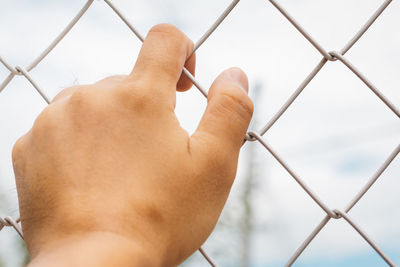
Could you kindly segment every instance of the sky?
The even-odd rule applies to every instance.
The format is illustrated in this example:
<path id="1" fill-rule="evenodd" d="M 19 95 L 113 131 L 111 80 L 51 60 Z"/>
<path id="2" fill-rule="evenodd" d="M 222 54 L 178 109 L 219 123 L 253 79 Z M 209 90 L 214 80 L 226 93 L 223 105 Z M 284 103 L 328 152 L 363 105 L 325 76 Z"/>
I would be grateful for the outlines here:
<path id="1" fill-rule="evenodd" d="M 358 78 L 339 62 L 328 62 L 320 72 L 282 117 L 263 137 L 329 207 L 343 209 L 400 142 L 400 121 Z M 230 66 L 239 66 L 248 74 L 251 92 L 258 86 L 259 94 L 253 97 L 255 112 L 251 130 L 261 129 L 323 57 L 267 0 L 242 0 L 216 31 L 198 50 L 196 78 L 207 89 L 219 73 Z M 241 221 L 241 199 L 250 157 L 255 158 L 256 186 L 251 201 L 254 212 L 254 230 L 251 236 L 251 266 L 282 266 L 324 216 L 323 212 L 268 152 L 256 142 L 250 142 L 242 148 L 237 178 L 221 218 L 222 222 L 204 246 L 221 266 L 236 266 L 241 245 L 235 222 Z M 102 0 L 96 0 L 74 28 L 31 74 L 50 97 L 70 85 L 91 83 L 108 75 L 129 73 L 140 48 L 140 42 Z M 57 1 L 0 0 L 0 55 L 13 66 L 27 66 L 39 55 L 86 2 L 81 0 Z M 400 3 L 394 0 L 367 32 L 345 56 L 396 106 L 400 108 L 400 54 L 396 52 L 400 46 Z M 30 128 L 35 118 L 46 105 L 30 84 L 23 77 L 16 77 L 0 94 L 0 216 L 18 216 L 17 199 L 10 157 L 13 142 Z M 352 37 L 383 2 L 376 0 L 339 0 L 333 1 L 301 0 L 295 1 L 279 0 L 289 12 L 327 51 L 339 51 Z M 373 187 L 349 214 L 396 263 L 400 265 L 400 200 L 399 187 L 400 161 L 396 158 Z M 159 0 L 112 0 L 143 35 L 154 25 L 161 22 L 173 23 L 196 42 L 228 5 L 231 1 Z M 379 266 L 384 264 L 367 243 L 343 220 L 333 220 L 326 226 L 300 257 L 296 266 Z M 182 126 L 191 133 L 195 130 L 207 103 L 204 97 L 194 88 L 187 92 L 178 94 L 176 112 Z M 15 234 L 9 229 L 0 232 L 0 257 L 8 258 L 9 266 L 17 266 L 18 257 L 15 253 Z M 196 253 L 185 265 L 189 266 L 206 266 Z M 0 63 L 0 82 L 9 74 Z"/>

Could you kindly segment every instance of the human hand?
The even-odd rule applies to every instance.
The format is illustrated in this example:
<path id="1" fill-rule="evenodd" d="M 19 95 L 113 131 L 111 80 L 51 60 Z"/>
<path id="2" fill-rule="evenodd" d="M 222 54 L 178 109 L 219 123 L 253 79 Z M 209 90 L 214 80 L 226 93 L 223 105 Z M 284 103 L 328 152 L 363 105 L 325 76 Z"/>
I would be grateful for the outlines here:
<path id="1" fill-rule="evenodd" d="M 166 266 L 177 265 L 193 253 L 207 239 L 214 227 L 227 198 L 236 173 L 238 155 L 252 115 L 252 103 L 246 93 L 248 87 L 246 74 L 234 67 L 222 73 L 215 81 L 209 91 L 207 108 L 195 133 L 191 136 L 180 126 L 174 112 L 176 92 L 191 88 L 191 81 L 181 73 L 184 65 L 194 74 L 195 56 L 189 58 L 194 44 L 175 27 L 166 24 L 153 27 L 146 37 L 134 68 L 130 75 L 109 77 L 94 84 L 68 88 L 57 95 L 50 105 L 43 110 L 28 133 L 19 139 L 13 148 L 13 162 L 18 194 L 23 232 L 27 246 L 32 258 L 32 266 L 64 266 Z"/>

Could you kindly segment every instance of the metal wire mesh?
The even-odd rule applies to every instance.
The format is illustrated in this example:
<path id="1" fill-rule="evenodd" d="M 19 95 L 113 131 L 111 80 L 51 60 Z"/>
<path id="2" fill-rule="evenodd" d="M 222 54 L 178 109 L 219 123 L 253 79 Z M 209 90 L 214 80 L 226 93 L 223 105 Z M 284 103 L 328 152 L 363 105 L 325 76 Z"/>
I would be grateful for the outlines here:
<path id="1" fill-rule="evenodd" d="M 344 209 L 333 209 L 327 206 L 323 200 L 304 182 L 278 153 L 264 140 L 263 136 L 279 119 L 292 104 L 322 68 L 329 62 L 339 61 L 344 65 L 355 75 L 398 117 L 400 117 L 400 110 L 387 98 L 361 73 L 359 69 L 348 60 L 345 55 L 368 29 L 388 6 L 393 1 L 389 0 L 384 1 L 381 5 L 353 37 L 340 51 L 333 51 L 329 52 L 316 41 L 286 10 L 278 1 L 272 0 L 268 0 L 304 37 L 323 57 L 311 72 L 297 88 L 273 117 L 267 122 L 263 128 L 258 131 L 249 131 L 246 136 L 246 141 L 253 142 L 257 142 L 266 149 L 326 214 L 325 218 L 320 222 L 288 260 L 285 266 L 291 266 L 303 252 L 312 241 L 331 219 L 342 219 L 348 223 L 376 252 L 388 265 L 395 266 L 394 262 L 390 259 L 368 235 L 356 223 L 348 214 L 348 213 L 366 193 L 391 163 L 400 151 L 400 145 L 397 145 L 392 152 L 364 186 L 353 198 Z M 45 92 L 30 74 L 30 71 L 34 69 L 59 43 L 71 30 L 79 20 L 93 4 L 94 0 L 88 0 L 86 3 L 66 27 L 54 40 L 31 64 L 26 67 L 17 66 L 13 67 L 4 58 L 0 56 L 0 62 L 9 70 L 9 74 L 6 78 L 0 85 L 0 92 L 17 76 L 24 76 L 48 104 L 50 101 Z M 193 53 L 201 46 L 236 6 L 240 0 L 234 0 L 230 4 L 212 25 L 194 45 Z M 109 0 L 103 0 L 115 13 L 140 41 L 143 42 L 144 38 L 115 5 Z M 11 227 L 15 229 L 22 239 L 23 237 L 22 231 L 19 225 L 19 218 L 15 219 L 10 217 L 0 218 L 0 231 L 5 227 Z M 182 71 L 190 78 L 193 83 L 202 94 L 207 98 L 207 92 L 193 76 L 185 69 Z M 199 250 L 211 266 L 217 266 L 214 260 L 201 248 Z"/>

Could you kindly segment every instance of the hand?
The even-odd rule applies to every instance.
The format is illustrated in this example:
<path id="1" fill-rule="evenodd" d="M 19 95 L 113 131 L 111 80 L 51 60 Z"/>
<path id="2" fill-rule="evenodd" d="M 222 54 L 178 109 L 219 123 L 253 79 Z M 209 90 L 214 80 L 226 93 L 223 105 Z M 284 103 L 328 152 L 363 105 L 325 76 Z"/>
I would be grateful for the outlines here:
<path id="1" fill-rule="evenodd" d="M 195 133 L 191 136 L 181 128 L 174 112 L 177 91 L 188 90 L 192 85 L 189 79 L 181 74 L 183 66 L 193 73 L 195 68 L 195 55 L 189 58 L 194 44 L 175 27 L 166 24 L 153 27 L 147 35 L 131 75 L 109 77 L 94 84 L 68 88 L 57 95 L 49 106 L 39 115 L 30 131 L 18 140 L 13 149 L 13 161 L 24 237 L 32 259 L 31 266 L 136 266 L 166 266 L 177 265 L 193 253 L 207 239 L 214 227 L 227 198 L 236 173 L 238 156 L 253 110 L 252 103 L 246 93 L 248 87 L 246 75 L 240 69 L 232 68 L 222 73 L 215 81 L 209 91 L 207 108 Z"/>

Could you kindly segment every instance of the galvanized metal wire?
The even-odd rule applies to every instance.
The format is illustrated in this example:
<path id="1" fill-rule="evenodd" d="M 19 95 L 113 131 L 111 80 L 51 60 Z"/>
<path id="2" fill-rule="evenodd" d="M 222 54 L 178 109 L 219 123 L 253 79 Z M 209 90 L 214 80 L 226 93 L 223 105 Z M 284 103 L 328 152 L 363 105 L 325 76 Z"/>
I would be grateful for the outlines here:
<path id="1" fill-rule="evenodd" d="M 400 152 L 400 145 L 396 146 L 393 151 L 371 177 L 344 209 L 330 208 L 304 181 L 289 165 L 266 141 L 263 136 L 280 118 L 299 96 L 313 79 L 328 62 L 340 62 L 345 66 L 367 86 L 381 101 L 389 109 L 398 117 L 400 117 L 400 111 L 360 70 L 347 59 L 345 55 L 371 26 L 392 1 L 386 0 L 381 5 L 359 30 L 340 51 L 328 51 L 311 36 L 301 25 L 278 1 L 268 0 L 275 7 L 322 56 L 320 61 L 281 107 L 259 131 L 248 131 L 245 141 L 257 142 L 268 151 L 322 210 L 326 213 L 325 217 L 314 229 L 288 260 L 285 266 L 291 266 L 331 219 L 337 220 L 342 219 L 348 223 L 377 253 L 390 267 L 396 265 L 371 238 L 350 217 L 348 213 L 369 190 Z M 60 43 L 92 5 L 95 0 L 88 0 L 82 8 L 65 28 L 43 52 L 25 68 L 18 66 L 13 67 L 6 59 L 0 56 L 0 62 L 11 73 L 0 83 L 0 92 L 5 89 L 12 79 L 16 76 L 23 76 L 48 104 L 50 101 L 44 90 L 29 73 Z M 194 45 L 193 53 L 205 42 L 237 5 L 240 0 L 233 0 L 213 24 Z M 103 0 L 140 41 L 144 40 L 143 36 L 123 14 L 119 8 L 110 0 Z M 20 220 L 9 217 L 0 218 L 0 231 L 5 227 L 12 227 L 23 238 L 22 230 L 19 224 Z M 203 95 L 207 98 L 207 92 L 188 70 L 183 69 L 184 72 Z M 216 262 L 200 247 L 200 252 L 211 266 L 217 266 Z"/>

